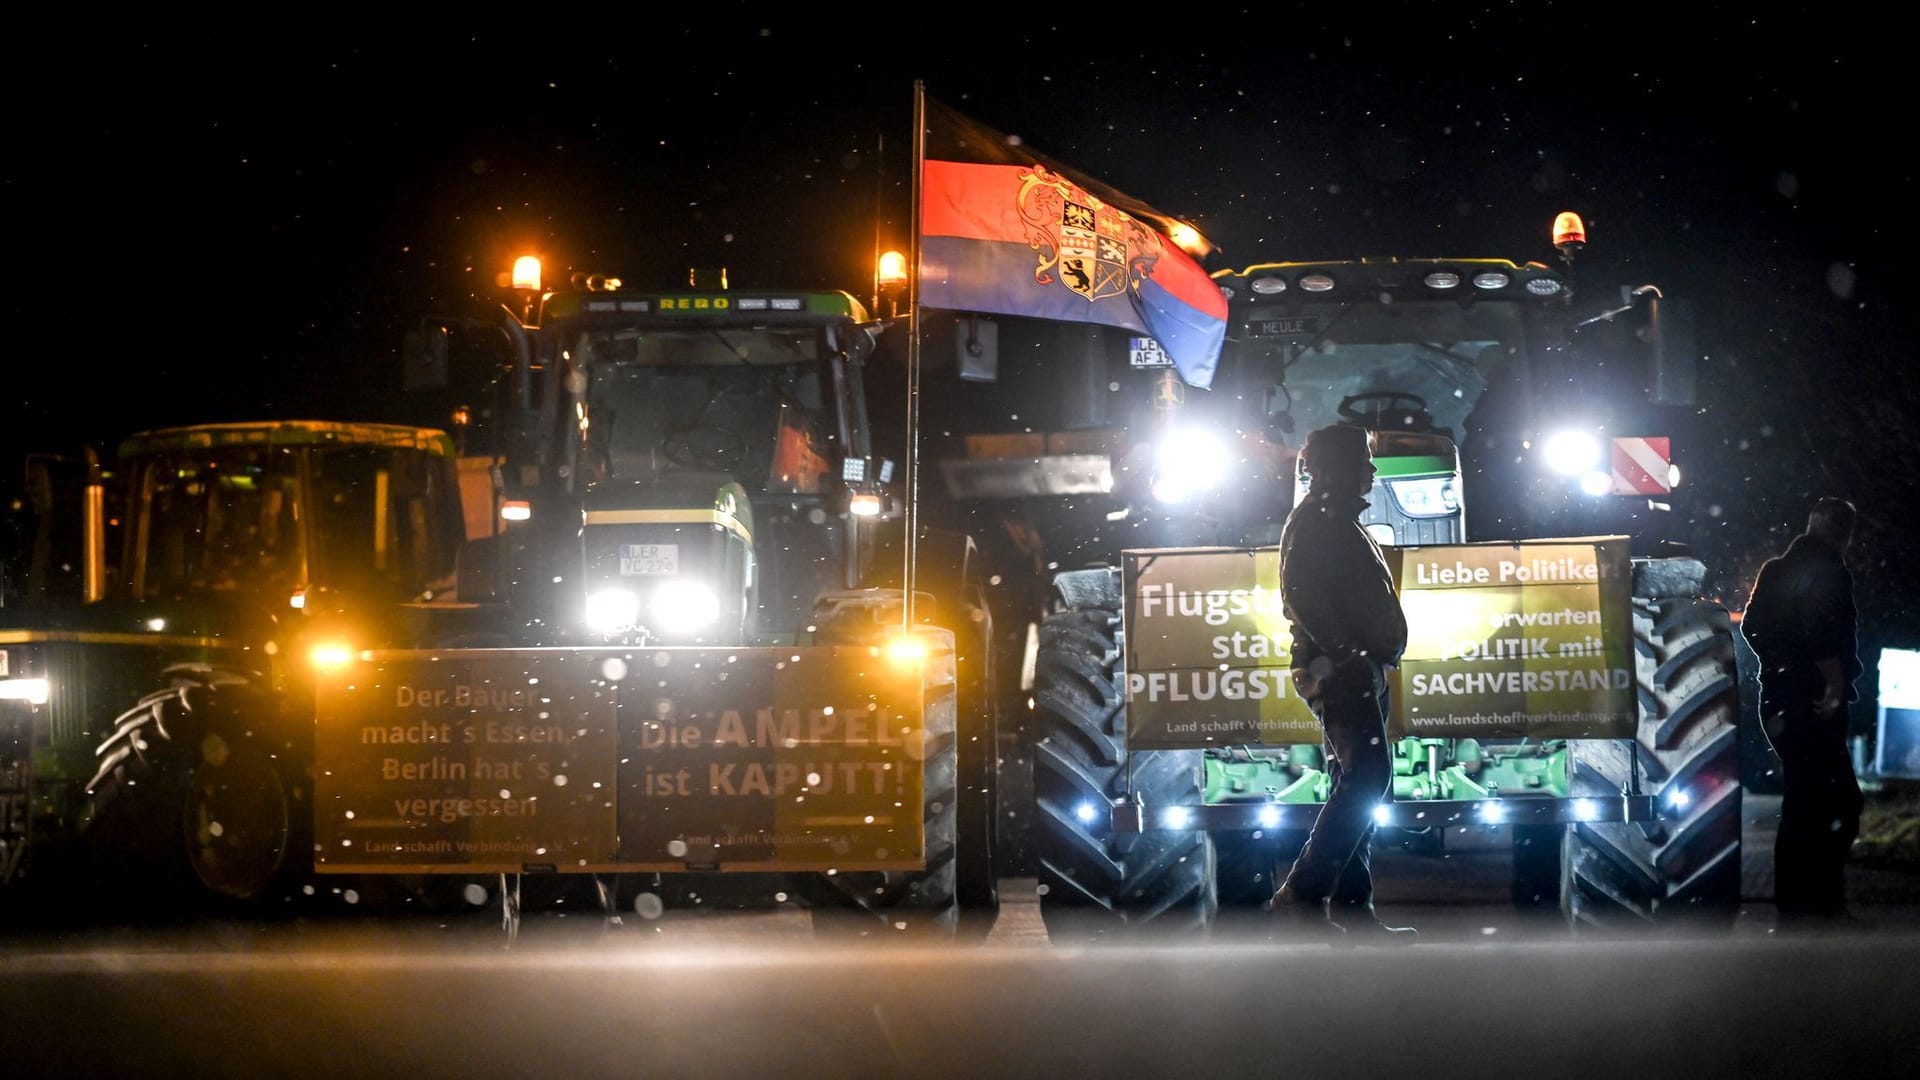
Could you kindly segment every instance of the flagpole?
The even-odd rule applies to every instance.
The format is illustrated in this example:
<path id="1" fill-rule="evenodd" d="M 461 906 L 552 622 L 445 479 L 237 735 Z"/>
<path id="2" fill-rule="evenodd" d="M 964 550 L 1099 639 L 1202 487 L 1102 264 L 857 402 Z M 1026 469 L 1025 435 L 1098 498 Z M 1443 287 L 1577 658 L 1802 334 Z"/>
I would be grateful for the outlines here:
<path id="1" fill-rule="evenodd" d="M 910 633 L 914 624 L 914 602 L 916 578 L 919 490 L 919 418 L 921 363 L 921 322 L 919 309 L 922 212 L 922 181 L 925 153 L 925 98 L 923 81 L 914 80 L 911 224 L 908 248 L 909 264 L 907 285 L 909 329 L 907 357 L 907 440 L 904 481 L 908 497 L 904 516 L 903 615 L 903 634 Z"/>
<path id="2" fill-rule="evenodd" d="M 885 186 L 884 173 L 885 147 L 884 130 L 877 137 L 875 163 L 874 239 L 871 263 L 872 274 L 871 293 L 872 312 L 876 318 L 880 317 L 880 257 L 883 250 L 884 192 Z"/>

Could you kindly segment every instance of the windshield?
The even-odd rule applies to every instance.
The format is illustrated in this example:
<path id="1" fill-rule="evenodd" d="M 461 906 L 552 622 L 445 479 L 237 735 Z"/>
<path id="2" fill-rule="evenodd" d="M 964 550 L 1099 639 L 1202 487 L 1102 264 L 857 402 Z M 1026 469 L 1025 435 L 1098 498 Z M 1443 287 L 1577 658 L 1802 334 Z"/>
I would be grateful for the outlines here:
<path id="1" fill-rule="evenodd" d="M 412 449 L 351 445 L 236 447 L 158 452 L 138 464 L 136 527 L 129 535 L 133 590 L 140 597 L 255 590 L 282 593 L 313 584 L 408 599 L 450 583 L 460 522 L 446 511 L 457 497 L 437 459 Z M 303 462 L 314 496 L 303 499 Z"/>
<path id="2" fill-rule="evenodd" d="M 1340 406 L 1350 395 L 1371 395 L 1356 405 L 1366 421 L 1384 426 L 1428 426 L 1462 439 L 1470 416 L 1490 387 L 1503 382 L 1512 358 L 1525 349 L 1525 329 L 1518 304 L 1485 303 L 1464 308 L 1456 302 L 1401 301 L 1390 305 L 1369 303 L 1329 304 L 1269 314 L 1256 310 L 1244 317 L 1234 344 L 1243 356 L 1285 373 L 1274 411 L 1291 415 L 1296 439 L 1324 425 L 1341 421 Z"/>
<path id="3" fill-rule="evenodd" d="M 136 555 L 133 586 L 140 595 L 171 595 L 259 588 L 290 590 L 301 581 L 305 556 L 297 522 L 298 460 L 291 448 L 251 448 L 157 454 L 143 463 L 138 528 L 128 537 Z"/>
<path id="4" fill-rule="evenodd" d="M 585 378 L 576 382 L 585 397 L 576 404 L 589 470 L 594 480 L 639 479 L 677 468 L 726 472 L 751 493 L 813 494 L 823 491 L 833 433 L 827 406 L 825 349 L 819 330 L 809 328 L 739 329 L 701 328 L 582 334 L 573 353 L 574 365 Z"/>

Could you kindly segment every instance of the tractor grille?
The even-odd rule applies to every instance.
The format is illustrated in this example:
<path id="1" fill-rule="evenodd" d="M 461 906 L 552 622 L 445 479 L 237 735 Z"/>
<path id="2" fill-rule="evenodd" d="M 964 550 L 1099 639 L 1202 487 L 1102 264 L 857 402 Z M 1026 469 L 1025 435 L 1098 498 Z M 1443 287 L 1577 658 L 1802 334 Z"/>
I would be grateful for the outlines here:
<path id="1" fill-rule="evenodd" d="M 172 643 L 147 645 L 110 642 L 41 641 L 9 648 L 14 670 L 46 677 L 49 682 L 48 700 L 34 711 L 43 742 L 54 750 L 89 749 L 97 744 L 117 716 L 149 692 L 167 685 L 163 670 L 168 664 L 185 661 L 207 661 L 215 658 L 209 649 Z"/>
<path id="2" fill-rule="evenodd" d="M 56 748 L 90 745 L 88 690 L 94 683 L 89 662 L 89 646 L 61 642 L 39 644 L 40 661 L 33 666 L 50 680 L 48 700 L 44 707 L 48 740 Z"/>
<path id="3" fill-rule="evenodd" d="M 1377 482 L 1369 498 L 1369 505 L 1360 518 L 1362 525 L 1384 524 L 1391 527 L 1398 546 L 1419 546 L 1461 543 L 1460 515 L 1456 514 L 1443 517 L 1412 517 L 1401 511 L 1383 484 Z"/>

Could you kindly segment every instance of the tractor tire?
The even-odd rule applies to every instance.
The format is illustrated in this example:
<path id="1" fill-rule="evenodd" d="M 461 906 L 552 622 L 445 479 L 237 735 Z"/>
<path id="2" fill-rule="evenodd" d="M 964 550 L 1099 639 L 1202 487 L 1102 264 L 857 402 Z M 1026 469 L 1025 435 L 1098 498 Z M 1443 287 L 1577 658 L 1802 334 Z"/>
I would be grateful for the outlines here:
<path id="1" fill-rule="evenodd" d="M 305 754 L 294 744 L 267 736 L 278 724 L 274 700 L 245 683 L 189 686 L 168 706 L 156 706 L 145 722 L 116 729 L 130 752 L 94 784 L 85 834 L 102 900 L 112 910 L 138 919 L 219 914 L 267 915 L 296 910 L 312 868 L 311 804 Z"/>
<path id="2" fill-rule="evenodd" d="M 969 927 L 988 931 L 999 910 L 997 856 L 999 723 L 1001 667 L 996 663 L 990 613 L 982 596 L 962 609 L 963 630 L 956 635 L 958 672 L 957 779 L 956 886 L 963 919 Z"/>
<path id="3" fill-rule="evenodd" d="M 1156 830 L 1135 834 L 1113 834 L 1106 819 L 1109 802 L 1129 792 L 1148 807 L 1199 803 L 1202 789 L 1201 751 L 1146 751 L 1130 754 L 1126 748 L 1120 604 L 1117 574 L 1094 572 L 1108 581 L 1095 589 L 1063 589 L 1069 602 L 1042 625 L 1035 674 L 1034 818 L 1033 835 L 1042 917 L 1051 940 L 1071 942 L 1206 935 L 1217 912 L 1214 845 L 1207 832 Z"/>
<path id="4" fill-rule="evenodd" d="M 944 643 L 928 650 L 923 715 L 924 743 L 922 803 L 925 867 L 916 871 L 830 871 L 801 879 L 813 908 L 812 918 L 816 935 L 835 938 L 883 939 L 951 939 L 963 933 L 957 884 L 958 830 L 958 748 L 956 736 L 956 669 L 951 634 L 923 629 L 920 633 L 931 642 L 944 638 Z"/>
<path id="5" fill-rule="evenodd" d="M 1647 589 L 1636 572 L 1633 619 L 1640 718 L 1636 742 L 1588 740 L 1574 742 L 1573 794 L 1615 797 L 1628 788 L 1637 762 L 1641 792 L 1656 795 L 1659 818 L 1648 823 L 1583 823 L 1568 827 L 1562 842 L 1560 895 L 1562 912 L 1575 933 L 1656 927 L 1717 931 L 1730 929 L 1739 907 L 1741 814 L 1738 687 L 1732 627 L 1724 607 L 1693 595 L 1699 586 Z M 1656 560 L 1696 566 L 1694 560 Z"/>

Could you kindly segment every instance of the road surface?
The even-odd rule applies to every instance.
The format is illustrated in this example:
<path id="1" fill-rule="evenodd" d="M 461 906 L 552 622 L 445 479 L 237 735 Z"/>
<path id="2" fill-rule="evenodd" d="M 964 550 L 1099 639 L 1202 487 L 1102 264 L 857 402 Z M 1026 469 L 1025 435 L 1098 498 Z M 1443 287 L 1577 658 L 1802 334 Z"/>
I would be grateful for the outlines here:
<path id="1" fill-rule="evenodd" d="M 1576 938 L 1560 924 L 1512 909 L 1497 845 L 1436 859 L 1384 852 L 1379 899 L 1384 915 L 1422 928 L 1413 949 L 1355 949 L 1266 939 L 1251 926 L 1223 922 L 1210 940 L 1176 945 L 1073 946 L 1048 942 L 1031 879 L 1009 879 L 992 931 L 968 945 L 820 937 L 800 906 L 757 912 L 676 909 L 609 920 L 592 911 L 530 911 L 510 937 L 491 908 L 442 916 L 199 922 L 185 927 L 91 926 L 48 931 L 13 926 L 0 945 L 0 1068 L 7 1076 L 404 1077 L 1171 1077 L 1228 1069 L 1264 1076 L 1476 1077 L 1521 1071 L 1558 1077 L 1879 1075 L 1909 1071 L 1914 1002 L 1920 1000 L 1920 905 L 1895 882 L 1859 908 L 1880 921 L 1869 931 L 1816 936 L 1778 935 L 1765 900 L 1749 903 L 1729 934 Z"/>

